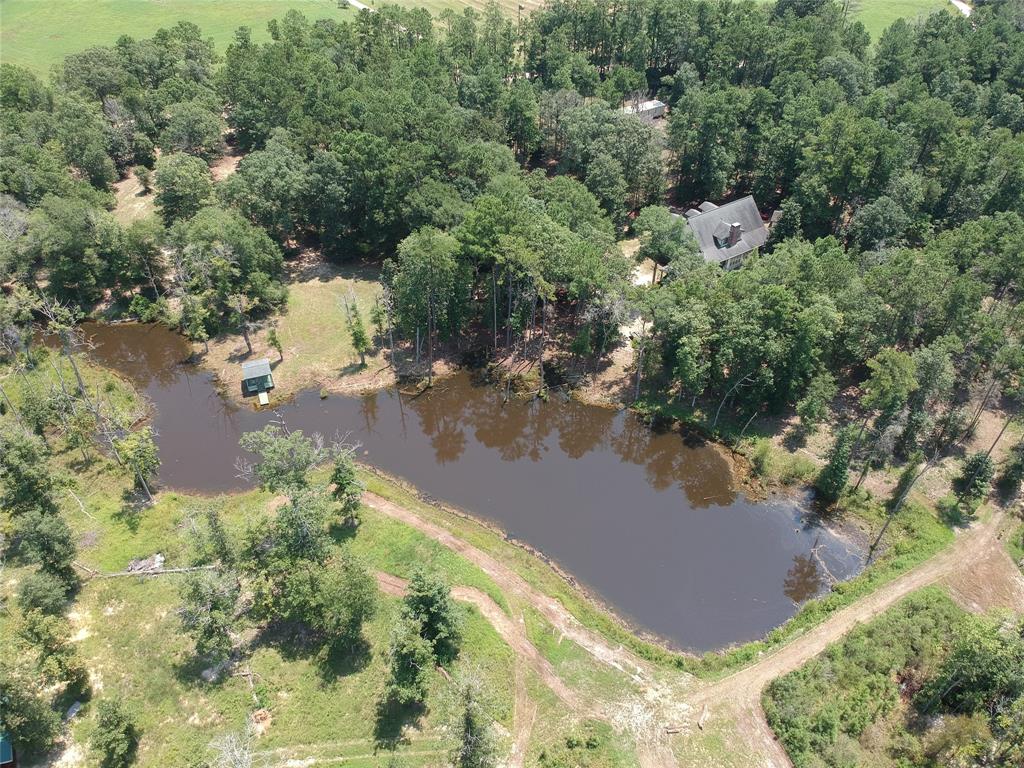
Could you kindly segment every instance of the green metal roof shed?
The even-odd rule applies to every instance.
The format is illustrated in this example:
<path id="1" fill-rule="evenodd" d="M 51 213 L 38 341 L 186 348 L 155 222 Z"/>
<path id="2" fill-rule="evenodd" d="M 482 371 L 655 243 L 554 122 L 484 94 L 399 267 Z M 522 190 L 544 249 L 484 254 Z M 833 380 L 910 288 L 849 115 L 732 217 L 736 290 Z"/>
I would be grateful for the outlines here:
<path id="1" fill-rule="evenodd" d="M 274 388 L 274 384 L 270 364 L 266 358 L 242 363 L 243 382 L 242 380 L 243 392 L 248 395 L 257 394 Z"/>

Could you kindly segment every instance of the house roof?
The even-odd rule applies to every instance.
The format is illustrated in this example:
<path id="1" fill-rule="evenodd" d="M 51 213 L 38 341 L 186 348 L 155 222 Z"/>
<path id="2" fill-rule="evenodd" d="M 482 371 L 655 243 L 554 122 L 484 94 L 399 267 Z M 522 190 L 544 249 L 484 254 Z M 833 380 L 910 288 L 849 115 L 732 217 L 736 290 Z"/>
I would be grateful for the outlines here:
<path id="1" fill-rule="evenodd" d="M 269 360 L 265 359 L 256 360 L 242 363 L 242 367 L 243 379 L 259 378 L 272 375 Z"/>
<path id="2" fill-rule="evenodd" d="M 755 202 L 751 195 L 720 206 L 705 202 L 700 207 L 701 213 L 692 216 L 687 212 L 686 221 L 697 240 L 706 261 L 720 263 L 736 256 L 742 256 L 763 245 L 768 240 L 768 231 L 761 218 Z M 735 223 L 740 225 L 740 237 L 733 246 L 719 247 L 718 242 L 726 243 L 730 226 Z M 719 236 L 716 243 L 716 236 L 724 233 L 725 237 Z"/>

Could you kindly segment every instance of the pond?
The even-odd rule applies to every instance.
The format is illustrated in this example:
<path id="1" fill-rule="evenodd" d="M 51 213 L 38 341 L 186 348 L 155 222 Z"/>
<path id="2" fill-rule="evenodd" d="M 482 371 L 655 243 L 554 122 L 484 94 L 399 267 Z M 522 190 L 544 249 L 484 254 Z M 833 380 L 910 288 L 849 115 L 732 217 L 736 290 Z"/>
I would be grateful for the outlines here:
<path id="1" fill-rule="evenodd" d="M 828 577 L 847 578 L 859 569 L 860 553 L 813 518 L 798 502 L 786 497 L 752 502 L 734 487 L 730 462 L 719 447 L 674 431 L 655 432 L 630 413 L 590 406 L 560 397 L 503 404 L 501 393 L 461 372 L 416 398 L 388 390 L 357 397 L 331 396 L 325 399 L 309 389 L 276 410 L 291 429 L 359 443 L 359 459 L 408 480 L 424 493 L 484 518 L 551 558 L 627 621 L 683 650 L 704 651 L 758 638 L 790 617 L 801 602 L 828 589 Z M 246 488 L 236 469 L 240 435 L 269 423 L 276 415 L 222 397 L 211 374 L 184 363 L 191 351 L 186 341 L 162 326 L 87 324 L 85 330 L 95 343 L 94 359 L 128 377 L 151 401 L 161 458 L 160 482 L 165 486 L 207 494 Z"/>

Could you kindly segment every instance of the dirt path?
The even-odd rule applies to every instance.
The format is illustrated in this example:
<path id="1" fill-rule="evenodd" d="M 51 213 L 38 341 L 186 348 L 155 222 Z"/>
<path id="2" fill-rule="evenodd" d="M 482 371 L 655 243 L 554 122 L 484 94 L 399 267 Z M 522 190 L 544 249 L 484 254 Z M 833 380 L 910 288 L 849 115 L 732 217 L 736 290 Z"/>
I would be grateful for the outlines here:
<path id="1" fill-rule="evenodd" d="M 760 701 L 764 687 L 772 680 L 798 668 L 860 624 L 877 616 L 914 591 L 929 585 L 942 582 L 974 583 L 981 574 L 997 571 L 1014 586 L 1008 587 L 1010 601 L 1017 595 L 1024 595 L 1024 583 L 1005 550 L 1001 539 L 1009 521 L 1000 510 L 990 518 L 959 534 L 953 545 L 916 568 L 838 612 L 822 623 L 755 664 L 695 692 L 690 701 L 694 711 L 699 712 L 706 704 L 712 713 L 719 707 L 731 708 L 751 743 L 764 758 L 766 766 L 789 766 L 790 761 L 765 720 Z M 1024 608 L 1023 601 L 1015 607 Z M 1013 568 L 1013 577 L 1007 568 Z"/>
<path id="2" fill-rule="evenodd" d="M 636 739 L 638 760 L 641 768 L 675 768 L 675 760 L 663 734 L 663 719 L 658 713 L 663 708 L 677 702 L 684 709 L 670 708 L 674 712 L 683 712 L 687 705 L 666 695 L 666 687 L 655 679 L 649 666 L 622 646 L 613 646 L 602 637 L 583 626 L 559 601 L 536 590 L 514 571 L 490 555 L 459 538 L 443 527 L 428 521 L 413 512 L 371 492 L 364 492 L 363 502 L 380 513 L 413 527 L 471 562 L 487 574 L 505 594 L 529 605 L 540 613 L 563 637 L 573 641 L 597 660 L 629 675 L 644 690 L 644 702 L 631 702 L 644 711 L 636 717 L 623 717 L 620 703 L 600 702 L 586 705 L 584 709 L 571 705 L 577 712 L 584 712 L 631 732 Z M 548 686 L 566 702 L 580 701 L 577 695 L 566 687 L 548 663 L 525 636 L 525 630 L 505 614 L 492 599 L 475 589 L 456 587 L 452 591 L 454 597 L 474 604 L 523 660 L 530 664 Z"/>
<path id="3" fill-rule="evenodd" d="M 413 527 L 452 550 L 484 571 L 504 592 L 532 606 L 562 635 L 584 648 L 591 656 L 616 669 L 631 675 L 639 681 L 650 675 L 648 666 L 629 651 L 621 646 L 612 646 L 602 637 L 583 626 L 559 601 L 538 591 L 526 582 L 519 574 L 490 555 L 459 538 L 446 529 L 422 518 L 415 513 L 371 492 L 365 492 L 362 501 L 379 512 Z M 515 626 L 510 619 L 487 597 L 497 611 L 496 620 Z"/>
<path id="4" fill-rule="evenodd" d="M 517 659 L 527 664 L 555 694 L 573 710 L 578 710 L 584 706 L 580 697 L 559 678 L 550 664 L 529 640 L 523 626 L 506 615 L 490 596 L 477 589 L 464 586 L 453 586 L 451 592 L 456 600 L 473 605 L 484 616 L 514 653 Z M 399 577 L 389 574 L 378 572 L 376 576 L 380 589 L 387 594 L 399 597 L 404 596 L 408 582 Z"/>
<path id="5" fill-rule="evenodd" d="M 995 511 L 990 518 L 958 534 L 952 545 L 932 558 L 879 589 L 829 617 L 825 621 L 754 664 L 694 691 L 680 691 L 672 702 L 666 701 L 667 685 L 655 679 L 648 665 L 620 646 L 616 648 L 580 624 L 558 601 L 537 591 L 510 568 L 441 527 L 380 496 L 366 492 L 364 502 L 381 513 L 410 525 L 474 563 L 490 576 L 504 592 L 533 606 L 547 621 L 597 659 L 631 675 L 651 701 L 648 714 L 651 720 L 647 735 L 637 734 L 641 766 L 667 766 L 675 763 L 664 735 L 666 727 L 676 726 L 689 733 L 706 706 L 710 717 L 724 710 L 737 718 L 739 729 L 765 768 L 783 768 L 792 764 L 765 720 L 760 701 L 765 686 L 772 680 L 798 668 L 861 623 L 874 618 L 911 593 L 931 584 L 945 583 L 962 602 L 979 610 L 997 605 L 1024 610 L 1024 579 L 1010 559 L 1001 540 L 1011 524 L 1002 510 Z M 489 597 L 478 591 L 460 588 L 456 597 L 474 603 L 514 648 L 525 641 L 521 658 L 531 664 L 546 663 L 519 628 Z"/>

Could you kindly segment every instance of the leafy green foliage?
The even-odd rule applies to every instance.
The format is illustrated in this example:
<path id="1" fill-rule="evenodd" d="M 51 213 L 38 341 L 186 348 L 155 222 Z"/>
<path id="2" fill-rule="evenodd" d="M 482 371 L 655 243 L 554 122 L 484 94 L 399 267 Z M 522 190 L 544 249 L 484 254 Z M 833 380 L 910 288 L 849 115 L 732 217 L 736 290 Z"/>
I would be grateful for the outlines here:
<path id="1" fill-rule="evenodd" d="M 459 768 L 492 768 L 498 764 L 499 754 L 497 740 L 488 714 L 484 705 L 482 685 L 479 680 L 470 676 L 465 676 L 458 682 L 458 716 L 453 728 L 455 743 L 452 756 L 452 763 Z"/>
<path id="2" fill-rule="evenodd" d="M 975 503 L 988 495 L 995 472 L 995 467 L 990 455 L 984 452 L 978 452 L 969 456 L 964 462 L 960 474 L 954 481 L 954 487 L 961 503 Z"/>
<path id="3" fill-rule="evenodd" d="M 327 456 L 320 441 L 305 436 L 301 430 L 287 431 L 278 425 L 271 424 L 258 431 L 245 433 L 240 440 L 240 445 L 244 450 L 257 454 L 259 461 L 250 468 L 261 486 L 270 491 L 289 491 L 307 487 L 308 472 Z"/>
<path id="4" fill-rule="evenodd" d="M 179 612 L 183 630 L 194 639 L 197 655 L 218 661 L 227 657 L 232 649 L 231 631 L 240 589 L 237 578 L 234 574 L 202 571 L 187 575 L 180 589 L 182 603 Z"/>
<path id="5" fill-rule="evenodd" d="M 49 700 L 43 695 L 38 674 L 12 666 L 6 661 L 0 665 L 0 704 L 2 704 L 4 729 L 11 739 L 16 749 L 24 756 L 42 755 L 51 748 L 60 732 L 61 722 L 59 714 L 51 708 Z"/>
<path id="6" fill-rule="evenodd" d="M 183 324 L 187 328 L 194 324 L 205 324 L 208 330 L 216 329 L 218 320 L 229 320 L 236 323 L 250 315 L 263 313 L 280 304 L 286 295 L 279 279 L 283 264 L 281 251 L 265 232 L 236 212 L 209 205 L 187 221 L 180 221 L 170 229 L 168 237 L 176 252 L 176 270 L 184 305 Z"/>
<path id="7" fill-rule="evenodd" d="M 929 672 L 963 615 L 948 598 L 932 590 L 910 597 L 879 618 L 854 630 L 846 639 L 829 647 L 821 656 L 768 685 L 763 698 L 766 716 L 796 766 L 837 765 L 848 764 L 838 760 L 837 748 L 848 747 L 854 750 L 854 764 L 866 759 L 855 742 L 874 721 L 893 711 L 900 699 L 900 680 L 915 686 Z"/>
<path id="8" fill-rule="evenodd" d="M 170 224 L 177 220 L 190 218 L 209 202 L 212 192 L 212 184 L 207 164 L 200 159 L 184 153 L 176 153 L 163 156 L 157 162 L 155 174 L 155 203 L 166 223 Z"/>
<path id="9" fill-rule="evenodd" d="M 826 370 L 817 375 L 811 380 L 803 397 L 797 402 L 795 410 L 800 420 L 801 429 L 807 432 L 812 432 L 826 419 L 829 412 L 831 403 L 837 392 L 835 378 Z"/>
<path id="10" fill-rule="evenodd" d="M 388 673 L 381 702 L 383 707 L 408 707 L 423 704 L 427 697 L 430 675 L 434 663 L 431 645 L 422 635 L 422 627 L 414 617 L 404 616 L 394 627 L 388 650 Z"/>
<path id="11" fill-rule="evenodd" d="M 331 474 L 330 481 L 333 485 L 332 495 L 341 505 L 342 516 L 347 522 L 352 523 L 357 519 L 360 501 L 364 488 L 363 484 L 357 477 L 354 462 L 351 451 L 340 451 L 335 459 Z"/>
<path id="12" fill-rule="evenodd" d="M 30 611 L 24 615 L 18 635 L 36 651 L 37 659 L 37 669 L 43 679 L 60 687 L 68 694 L 84 700 L 89 694 L 89 676 L 87 668 L 78 654 L 77 647 L 71 640 L 71 631 L 70 624 L 65 618 L 36 611 Z"/>
<path id="13" fill-rule="evenodd" d="M 76 547 L 71 530 L 61 515 L 34 510 L 27 513 L 19 519 L 22 551 L 41 566 L 43 570 L 58 578 L 70 588 L 77 582 L 73 565 L 76 554 Z"/>
<path id="14" fill-rule="evenodd" d="M 360 366 L 364 368 L 366 364 L 365 357 L 367 352 L 371 350 L 372 345 L 361 316 L 357 306 L 352 306 L 349 311 L 349 331 L 351 335 L 352 345 L 353 349 L 360 355 Z"/>
<path id="15" fill-rule="evenodd" d="M 1024 696 L 1024 627 L 1007 622 L 1001 616 L 981 617 L 971 616 L 957 624 L 949 653 L 943 661 L 936 674 L 920 692 L 915 702 L 922 711 L 930 713 L 937 709 L 968 714 L 977 712 L 990 713 L 998 711 L 999 707 Z"/>
<path id="16" fill-rule="evenodd" d="M 25 576 L 20 583 L 18 593 L 18 603 L 23 612 L 27 612 L 35 610 L 50 615 L 55 615 L 63 613 L 68 598 L 69 586 L 63 579 L 47 571 L 40 570 Z"/>
<path id="17" fill-rule="evenodd" d="M 147 426 L 131 432 L 122 439 L 115 441 L 115 445 L 125 465 L 134 476 L 137 483 L 149 494 L 149 483 L 155 474 L 160 464 L 159 453 L 154 437 L 152 428 Z"/>
<path id="18" fill-rule="evenodd" d="M 100 768 L 126 768 L 134 762 L 141 733 L 136 724 L 135 715 L 119 700 L 104 699 L 99 702 L 97 709 L 97 721 L 90 740 L 91 746 Z"/>
<path id="19" fill-rule="evenodd" d="M 208 106 L 199 101 L 189 101 L 167 106 L 168 119 L 158 138 L 158 142 L 163 151 L 169 155 L 176 153 L 186 153 L 208 161 L 220 154 L 222 146 L 221 134 L 222 130 L 220 119 Z"/>
<path id="20" fill-rule="evenodd" d="M 376 580 L 363 563 L 352 554 L 347 548 L 343 548 L 339 555 L 327 563 L 319 577 L 315 602 L 311 607 L 309 618 L 311 624 L 322 631 L 333 648 L 351 648 L 359 639 L 363 623 L 371 618 L 376 610 L 377 594 Z"/>

